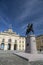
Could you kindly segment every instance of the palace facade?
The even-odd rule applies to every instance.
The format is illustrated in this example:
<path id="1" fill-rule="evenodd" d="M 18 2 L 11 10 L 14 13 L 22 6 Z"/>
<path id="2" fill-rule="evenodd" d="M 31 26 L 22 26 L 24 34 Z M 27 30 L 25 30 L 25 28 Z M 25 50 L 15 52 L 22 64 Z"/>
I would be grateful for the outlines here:
<path id="1" fill-rule="evenodd" d="M 36 37 L 36 40 L 37 50 L 42 51 L 43 49 L 43 35 L 40 35 Z"/>
<path id="2" fill-rule="evenodd" d="M 25 47 L 26 43 L 25 45 L 26 41 L 25 43 L 26 40 L 24 39 L 26 38 L 17 34 L 16 33 L 15 31 L 14 33 L 12 29 L 8 29 L 7 31 L 1 32 L 0 33 L 0 49 L 5 50 L 14 50 L 25 51 Z"/>
<path id="3" fill-rule="evenodd" d="M 4 31 L 4 32 L 0 32 L 0 50 L 18 50 L 18 51 L 25 51 L 27 47 L 28 47 L 28 50 L 30 50 L 30 46 L 27 43 L 29 43 L 29 38 L 28 41 L 27 41 L 25 36 L 21 36 L 19 34 L 16 34 L 16 32 L 13 32 L 13 30 L 12 29 L 9 29 L 7 31 Z M 40 50 L 43 50 L 43 35 L 41 35 L 36 37 L 36 46 L 37 46 L 37 50 L 41 51 Z M 28 46 L 29 46 L 29 47 Z"/>

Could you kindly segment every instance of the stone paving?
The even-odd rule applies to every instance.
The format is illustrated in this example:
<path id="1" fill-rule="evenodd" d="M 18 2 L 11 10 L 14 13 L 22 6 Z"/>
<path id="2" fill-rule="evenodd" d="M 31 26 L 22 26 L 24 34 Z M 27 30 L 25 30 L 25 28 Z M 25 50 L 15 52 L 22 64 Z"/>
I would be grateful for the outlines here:
<path id="1" fill-rule="evenodd" d="M 43 65 L 43 60 L 41 61 L 34 61 L 30 62 L 25 59 L 19 57 L 12 53 L 16 51 L 11 52 L 13 51 L 0 51 L 0 65 Z"/>
<path id="2" fill-rule="evenodd" d="M 5 52 L 1 51 L 0 52 L 0 65 L 28 65 L 28 61 L 24 59 L 12 54 L 12 52 L 7 52 L 3 51 Z"/>
<path id="3" fill-rule="evenodd" d="M 15 54 L 21 57 L 28 59 L 29 62 L 41 60 L 43 61 L 43 54 L 41 52 L 40 54 L 38 53 L 34 54 L 22 52 L 12 52 Z"/>

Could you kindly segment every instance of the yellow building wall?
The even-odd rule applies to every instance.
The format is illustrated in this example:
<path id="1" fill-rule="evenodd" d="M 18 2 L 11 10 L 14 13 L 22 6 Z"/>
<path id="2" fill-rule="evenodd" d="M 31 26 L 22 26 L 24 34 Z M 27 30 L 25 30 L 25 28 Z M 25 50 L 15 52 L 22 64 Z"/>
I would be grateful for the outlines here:
<path id="1" fill-rule="evenodd" d="M 43 35 L 36 37 L 36 42 L 37 50 L 41 50 L 39 49 L 43 50 Z"/>

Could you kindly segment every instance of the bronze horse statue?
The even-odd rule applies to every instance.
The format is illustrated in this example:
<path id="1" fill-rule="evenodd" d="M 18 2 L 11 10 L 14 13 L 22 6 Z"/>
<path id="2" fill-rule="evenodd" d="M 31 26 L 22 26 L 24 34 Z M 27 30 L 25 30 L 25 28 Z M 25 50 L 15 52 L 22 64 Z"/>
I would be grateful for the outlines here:
<path id="1" fill-rule="evenodd" d="M 26 32 L 26 35 L 30 33 L 31 32 L 33 32 L 34 35 L 33 24 L 28 24 Z"/>

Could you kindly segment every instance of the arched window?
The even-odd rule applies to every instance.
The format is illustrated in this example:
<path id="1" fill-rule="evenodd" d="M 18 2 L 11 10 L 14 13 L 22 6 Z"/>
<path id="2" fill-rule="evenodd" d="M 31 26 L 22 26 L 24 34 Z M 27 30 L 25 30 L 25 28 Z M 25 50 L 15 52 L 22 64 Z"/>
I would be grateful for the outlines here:
<path id="1" fill-rule="evenodd" d="M 4 50 L 4 43 L 1 43 L 1 49 Z"/>
<path id="2" fill-rule="evenodd" d="M 15 43 L 17 43 L 17 40 L 15 40 Z"/>
<path id="3" fill-rule="evenodd" d="M 11 44 L 8 44 L 8 50 L 11 50 Z"/>
<path id="4" fill-rule="evenodd" d="M 9 38 L 8 43 L 11 43 L 11 39 L 10 40 Z"/>
<path id="5" fill-rule="evenodd" d="M 17 44 L 14 44 L 14 50 L 17 50 Z"/>
<path id="6" fill-rule="evenodd" d="M 10 42 L 11 44 L 11 39 L 8 39 L 8 50 L 11 50 L 11 45 Z"/>
<path id="7" fill-rule="evenodd" d="M 4 40 L 6 39 L 2 39 L 2 42 L 6 41 Z"/>

